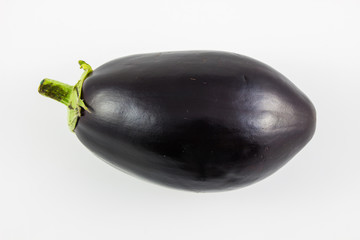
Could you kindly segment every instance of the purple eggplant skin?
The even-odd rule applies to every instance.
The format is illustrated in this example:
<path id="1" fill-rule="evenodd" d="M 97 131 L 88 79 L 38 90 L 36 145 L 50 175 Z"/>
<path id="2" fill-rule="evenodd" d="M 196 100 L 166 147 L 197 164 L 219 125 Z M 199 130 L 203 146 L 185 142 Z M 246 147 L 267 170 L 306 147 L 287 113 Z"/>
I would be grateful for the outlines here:
<path id="1" fill-rule="evenodd" d="M 198 192 L 219 191 L 229 190 L 248 185 L 263 179 L 276 171 L 286 163 L 307 144 L 314 134 L 316 122 L 316 114 L 314 106 L 304 94 L 284 76 L 270 67 L 256 60 L 237 54 L 218 51 L 181 51 L 173 52 L 142 54 L 120 58 L 109 62 L 96 69 L 85 81 L 83 87 L 83 99 L 92 112 L 84 111 L 74 131 L 82 143 L 100 158 L 130 174 L 170 187 Z"/>

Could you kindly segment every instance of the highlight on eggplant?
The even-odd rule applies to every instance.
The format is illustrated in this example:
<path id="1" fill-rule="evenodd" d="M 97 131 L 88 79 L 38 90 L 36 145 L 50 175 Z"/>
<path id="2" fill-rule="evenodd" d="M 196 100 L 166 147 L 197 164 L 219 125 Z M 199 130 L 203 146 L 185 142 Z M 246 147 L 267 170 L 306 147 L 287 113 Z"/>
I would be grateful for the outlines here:
<path id="1" fill-rule="evenodd" d="M 79 81 L 73 86 L 49 79 L 44 79 L 41 83 L 39 89 L 40 94 L 54 99 L 66 105 L 68 109 L 68 126 L 86 147 L 96 155 L 110 164 L 128 173 L 168 187 L 199 192 L 229 190 L 249 185 L 267 177 L 279 169 L 300 151 L 310 140 L 315 132 L 316 120 L 316 111 L 309 98 L 283 75 L 267 65 L 249 57 L 233 53 L 218 51 L 178 51 L 171 52 L 140 54 L 124 57 L 108 62 L 94 70 L 85 61 L 79 61 L 80 67 L 85 70 Z"/>

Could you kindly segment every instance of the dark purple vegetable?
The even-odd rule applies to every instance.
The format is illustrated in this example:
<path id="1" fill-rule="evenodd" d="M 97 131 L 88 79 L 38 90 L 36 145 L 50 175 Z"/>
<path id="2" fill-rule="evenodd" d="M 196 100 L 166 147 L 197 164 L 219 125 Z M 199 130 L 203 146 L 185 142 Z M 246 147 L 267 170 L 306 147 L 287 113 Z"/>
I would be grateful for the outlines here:
<path id="1" fill-rule="evenodd" d="M 316 118 L 314 107 L 307 97 L 286 78 L 278 72 L 266 65 L 253 59 L 233 53 L 210 51 L 188 51 L 142 54 L 116 59 L 101 66 L 92 72 L 88 65 L 81 61 L 82 67 L 87 70 L 81 83 L 70 89 L 76 100 L 63 101 L 70 109 L 69 118 L 73 118 L 72 127 L 82 143 L 95 154 L 109 163 L 130 173 L 166 186 L 195 191 L 210 191 L 227 190 L 248 185 L 264 178 L 276 171 L 301 150 L 314 134 Z M 47 79 L 42 82 L 39 91 L 46 96 L 52 95 L 71 96 L 69 88 L 57 87 L 60 83 Z"/>

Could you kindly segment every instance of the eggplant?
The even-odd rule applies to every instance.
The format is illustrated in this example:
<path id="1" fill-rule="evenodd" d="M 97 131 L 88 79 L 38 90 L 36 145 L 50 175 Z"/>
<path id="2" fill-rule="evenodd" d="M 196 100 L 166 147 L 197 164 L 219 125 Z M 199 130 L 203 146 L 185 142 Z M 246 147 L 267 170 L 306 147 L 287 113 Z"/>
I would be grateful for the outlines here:
<path id="1" fill-rule="evenodd" d="M 310 100 L 292 83 L 286 77 L 267 65 L 251 58 L 233 53 L 218 51 L 180 51 L 174 52 L 139 54 L 112 60 L 93 71 L 89 65 L 80 60 L 80 65 L 85 71 L 78 83 L 74 87 L 49 79 L 44 79 L 40 85 L 39 92 L 65 104 L 69 111 L 69 127 L 86 147 L 96 155 L 110 164 L 128 173 L 168 187 L 199 192 L 231 190 L 254 183 L 272 174 L 285 164 L 309 142 L 315 132 L 316 118 L 316 111 Z"/>

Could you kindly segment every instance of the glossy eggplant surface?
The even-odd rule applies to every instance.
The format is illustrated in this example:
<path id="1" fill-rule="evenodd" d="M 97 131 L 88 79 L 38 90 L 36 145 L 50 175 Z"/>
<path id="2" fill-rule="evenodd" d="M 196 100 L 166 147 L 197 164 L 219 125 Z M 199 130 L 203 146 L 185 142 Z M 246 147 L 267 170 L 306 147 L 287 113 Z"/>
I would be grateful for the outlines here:
<path id="1" fill-rule="evenodd" d="M 316 118 L 314 106 L 304 94 L 284 76 L 270 67 L 256 60 L 233 53 L 214 51 L 183 51 L 133 55 L 111 61 L 94 70 L 84 82 L 82 90 L 83 99 L 90 111 L 83 111 L 75 129 L 76 135 L 85 146 L 102 159 L 128 173 L 166 186 L 199 192 L 228 190 L 245 186 L 260 180 L 275 172 L 301 150 L 314 134 Z"/>

